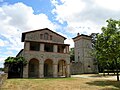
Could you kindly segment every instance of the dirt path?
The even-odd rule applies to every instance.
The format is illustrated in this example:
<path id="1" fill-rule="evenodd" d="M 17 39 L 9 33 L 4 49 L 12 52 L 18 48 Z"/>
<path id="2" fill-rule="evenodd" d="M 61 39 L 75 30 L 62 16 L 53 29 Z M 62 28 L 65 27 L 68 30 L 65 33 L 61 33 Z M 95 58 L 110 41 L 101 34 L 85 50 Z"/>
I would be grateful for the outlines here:
<path id="1" fill-rule="evenodd" d="M 117 76 L 115 75 L 108 75 L 104 76 L 101 74 L 82 74 L 80 75 L 71 75 L 71 77 L 77 78 L 81 77 L 79 78 L 86 78 L 99 79 L 103 79 L 112 80 L 116 80 L 117 78 Z M 119 75 L 119 77 L 120 77 L 120 76 Z"/>

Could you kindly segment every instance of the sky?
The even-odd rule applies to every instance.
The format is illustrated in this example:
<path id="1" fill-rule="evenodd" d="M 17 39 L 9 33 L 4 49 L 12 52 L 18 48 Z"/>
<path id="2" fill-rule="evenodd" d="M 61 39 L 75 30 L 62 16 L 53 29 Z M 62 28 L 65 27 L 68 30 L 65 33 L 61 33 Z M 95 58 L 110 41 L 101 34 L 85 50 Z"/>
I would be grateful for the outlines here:
<path id="1" fill-rule="evenodd" d="M 74 47 L 74 44 L 72 38 L 74 38 L 77 34 L 77 33 L 89 35 L 92 33 L 101 33 L 101 27 L 105 26 L 107 25 L 106 20 L 111 18 L 114 19 L 119 20 L 120 18 L 120 0 L 0 0 L 0 67 L 3 67 L 4 60 L 8 57 L 11 56 L 16 56 L 19 51 L 23 48 L 23 44 L 25 44 L 21 42 L 21 36 L 23 32 L 39 29 L 46 28 L 48 28 L 66 37 L 67 38 L 65 42 L 66 44 L 70 44 L 70 47 Z"/>

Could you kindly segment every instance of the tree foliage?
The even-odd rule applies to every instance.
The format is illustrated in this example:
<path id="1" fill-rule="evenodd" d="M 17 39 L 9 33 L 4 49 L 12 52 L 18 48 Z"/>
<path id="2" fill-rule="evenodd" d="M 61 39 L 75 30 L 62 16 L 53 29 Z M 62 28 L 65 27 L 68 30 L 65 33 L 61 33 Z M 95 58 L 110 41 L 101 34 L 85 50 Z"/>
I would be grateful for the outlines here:
<path id="1" fill-rule="evenodd" d="M 109 23 L 107 25 L 107 27 L 102 27 L 102 33 L 97 35 L 97 36 L 94 48 L 95 52 L 94 52 L 96 59 L 97 57 L 98 63 L 103 69 L 105 68 L 110 68 L 112 64 L 112 67 L 116 67 L 115 68 L 117 71 L 117 79 L 119 82 L 119 76 L 118 72 L 119 74 L 118 70 L 119 66 L 118 66 L 120 62 L 120 21 L 115 20 L 111 19 L 110 19 L 105 22 Z"/>
<path id="2" fill-rule="evenodd" d="M 75 59 L 74 48 L 70 48 L 70 59 L 71 63 L 73 61 L 75 61 Z"/>
<path id="3" fill-rule="evenodd" d="M 26 65 L 27 63 L 27 61 L 22 57 L 7 57 L 9 58 L 5 59 L 5 64 L 21 64 Z"/>

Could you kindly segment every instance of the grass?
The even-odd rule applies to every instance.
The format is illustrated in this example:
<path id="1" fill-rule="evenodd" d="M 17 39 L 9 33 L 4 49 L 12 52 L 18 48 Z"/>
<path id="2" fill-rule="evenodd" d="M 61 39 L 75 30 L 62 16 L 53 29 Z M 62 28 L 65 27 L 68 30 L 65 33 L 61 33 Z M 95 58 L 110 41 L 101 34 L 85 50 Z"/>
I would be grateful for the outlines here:
<path id="1" fill-rule="evenodd" d="M 48 78 L 46 79 L 7 79 L 3 85 L 2 86 L 0 90 L 120 90 L 120 82 L 118 82 L 114 80 L 107 80 L 103 79 L 99 80 L 99 79 L 78 78 L 50 78 L 52 79 Z"/>

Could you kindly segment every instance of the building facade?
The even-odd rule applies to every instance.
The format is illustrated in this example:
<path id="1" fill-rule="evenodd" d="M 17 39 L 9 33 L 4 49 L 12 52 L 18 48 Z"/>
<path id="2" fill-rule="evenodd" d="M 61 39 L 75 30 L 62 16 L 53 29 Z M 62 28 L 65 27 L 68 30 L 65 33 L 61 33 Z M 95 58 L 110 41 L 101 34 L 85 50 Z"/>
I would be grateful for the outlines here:
<path id="1" fill-rule="evenodd" d="M 74 39 L 73 37 L 74 43 L 74 47 L 75 45 L 74 50 L 75 56 L 75 60 L 76 61 L 72 62 L 71 67 L 71 73 L 73 74 L 88 73 L 97 73 L 98 72 L 97 65 L 95 65 L 95 60 L 92 56 L 91 54 L 92 52 L 91 53 L 92 47 L 92 41 L 91 43 L 92 39 L 90 36 L 81 34 L 80 36 L 78 32 L 78 34 Z"/>
<path id="2" fill-rule="evenodd" d="M 62 77 L 60 76 L 70 77 L 70 61 L 69 48 L 69 44 L 64 44 L 64 41 L 66 38 L 55 32 L 47 28 L 43 28 L 45 29 L 36 30 L 28 32 L 22 33 L 22 42 L 24 42 L 24 47 L 17 56 L 22 56 L 27 60 L 27 64 L 23 69 L 23 78 L 35 77 L 35 78 L 52 77 Z"/>

